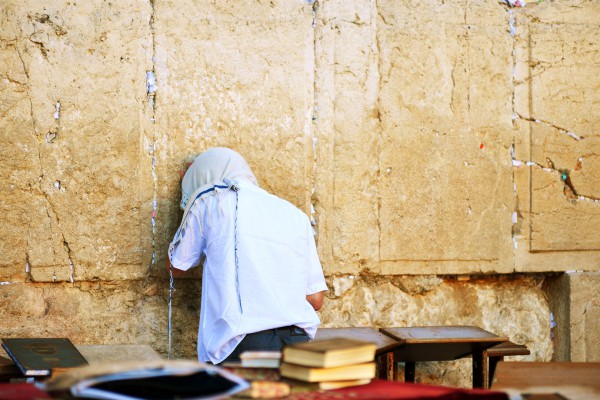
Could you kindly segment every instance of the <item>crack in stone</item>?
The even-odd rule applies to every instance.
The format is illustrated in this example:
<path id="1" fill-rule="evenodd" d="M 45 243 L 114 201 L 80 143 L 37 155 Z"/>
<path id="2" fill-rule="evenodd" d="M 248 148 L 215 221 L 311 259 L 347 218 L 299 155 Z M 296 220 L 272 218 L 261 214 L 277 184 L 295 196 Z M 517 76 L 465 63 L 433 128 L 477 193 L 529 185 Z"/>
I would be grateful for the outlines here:
<path id="1" fill-rule="evenodd" d="M 538 119 L 530 117 L 530 118 L 525 117 L 517 112 L 513 114 L 519 119 L 530 122 L 539 123 L 549 126 L 568 136 L 577 141 L 585 140 L 585 136 L 578 135 L 572 132 L 567 129 L 552 123 L 548 121 Z"/>
<path id="2" fill-rule="evenodd" d="M 63 244 L 66 250 L 68 256 L 70 271 L 70 282 L 73 283 L 74 281 L 74 269 L 73 256 L 69 243 L 67 242 L 63 232 L 61 231 L 62 236 L 63 240 Z"/>
<path id="3" fill-rule="evenodd" d="M 312 14 L 313 20 L 312 24 L 313 32 L 313 82 L 312 115 L 311 119 L 313 123 L 312 135 L 313 169 L 311 183 L 310 203 L 311 207 L 310 212 L 310 217 L 311 223 L 316 229 L 318 218 L 315 205 L 319 200 L 315 197 L 316 189 L 316 171 L 318 167 L 317 148 L 318 140 L 315 126 L 314 125 L 318 119 L 317 88 L 317 79 L 316 66 L 318 54 L 317 45 L 317 35 L 316 31 L 317 25 L 317 12 L 319 8 L 319 2 L 315 0 L 312 4 Z"/>
<path id="4" fill-rule="evenodd" d="M 524 162 L 515 158 L 514 151 L 514 147 L 511 147 L 511 153 L 512 163 L 515 168 L 519 168 L 523 165 L 530 167 L 536 167 L 546 172 L 559 174 L 559 178 L 563 183 L 563 193 L 568 200 L 574 203 L 578 201 L 586 201 L 596 203 L 600 203 L 600 197 L 589 195 L 582 195 L 576 190 L 570 178 L 571 169 L 565 168 L 557 168 L 554 163 L 553 160 L 547 157 L 546 159 L 547 167 L 533 161 Z M 576 171 L 581 169 L 581 163 L 584 157 L 579 157 L 575 167 L 571 170 Z"/>
<path id="5" fill-rule="evenodd" d="M 156 172 L 156 123 L 155 119 L 156 111 L 156 89 L 157 91 L 155 68 L 156 45 L 155 36 L 155 0 L 149 0 L 151 11 L 149 20 L 149 24 L 152 53 L 151 59 L 152 69 L 146 72 L 147 95 L 150 108 L 150 121 L 152 125 L 151 139 L 151 143 L 148 150 L 151 157 L 152 157 L 151 166 L 153 185 L 153 195 L 151 221 L 152 228 L 151 235 L 151 243 L 152 248 L 151 253 L 151 260 L 147 270 L 147 276 L 151 273 L 156 261 L 156 227 L 157 205 L 158 179 Z"/>
<path id="6" fill-rule="evenodd" d="M 41 148 L 42 142 L 34 113 L 34 109 L 33 100 L 31 96 L 31 88 L 29 82 L 29 73 L 25 62 L 20 51 L 17 49 L 17 53 L 22 64 L 25 73 L 28 79 L 27 85 L 30 110 L 30 114 L 32 131 L 38 143 L 37 150 L 37 158 L 39 167 L 38 186 L 39 192 L 43 195 L 44 199 L 47 204 L 46 210 L 46 214 L 49 220 L 51 233 L 49 237 L 55 237 L 52 231 L 54 218 L 56 218 L 57 225 L 63 240 L 68 257 L 70 266 L 70 279 L 73 283 L 74 266 L 72 252 L 68 243 L 60 227 L 60 223 L 58 215 L 54 209 L 54 206 L 46 190 L 44 190 L 43 182 L 45 177 L 44 172 L 42 153 Z M 29 261 L 29 255 L 26 250 L 26 265 L 27 281 L 33 281 L 33 277 L 31 273 L 31 265 Z M 56 249 L 52 246 L 53 255 L 55 260 L 59 258 L 56 253 Z M 27 248 L 29 245 L 29 241 L 27 241 Z M 54 280 L 57 278 L 54 274 Z M 28 227 L 31 229 L 31 225 Z"/>

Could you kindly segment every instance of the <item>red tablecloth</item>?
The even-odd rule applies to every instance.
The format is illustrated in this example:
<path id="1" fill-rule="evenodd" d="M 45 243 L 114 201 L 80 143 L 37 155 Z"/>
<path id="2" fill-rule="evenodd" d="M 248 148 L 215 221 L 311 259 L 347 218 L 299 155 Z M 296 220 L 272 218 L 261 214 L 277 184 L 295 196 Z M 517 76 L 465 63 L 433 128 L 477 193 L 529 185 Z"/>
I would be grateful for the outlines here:
<path id="1" fill-rule="evenodd" d="M 37 388 L 34 384 L 26 383 L 0 383 L 0 400 L 27 400 L 50 399 L 51 397 L 45 392 Z"/>
<path id="2" fill-rule="evenodd" d="M 334 390 L 320 392 L 298 393 L 285 398 L 288 400 L 323 400 L 356 399 L 382 400 L 403 399 L 446 399 L 450 400 L 461 399 L 504 400 L 509 400 L 508 394 L 502 392 L 480 389 L 463 389 L 439 386 L 406 383 L 400 382 L 392 382 L 381 380 L 374 380 L 366 385 L 352 387 Z"/>
<path id="3" fill-rule="evenodd" d="M 460 389 L 447 387 L 375 380 L 366 385 L 327 391 L 317 392 L 297 393 L 285 398 L 287 400 L 323 400 L 356 399 L 383 400 L 402 399 L 446 399 L 450 400 L 463 399 L 508 400 L 508 396 L 502 392 L 478 389 Z M 51 399 L 46 393 L 36 388 L 33 384 L 19 383 L 15 384 L 0 384 L 0 400 L 26 400 Z"/>

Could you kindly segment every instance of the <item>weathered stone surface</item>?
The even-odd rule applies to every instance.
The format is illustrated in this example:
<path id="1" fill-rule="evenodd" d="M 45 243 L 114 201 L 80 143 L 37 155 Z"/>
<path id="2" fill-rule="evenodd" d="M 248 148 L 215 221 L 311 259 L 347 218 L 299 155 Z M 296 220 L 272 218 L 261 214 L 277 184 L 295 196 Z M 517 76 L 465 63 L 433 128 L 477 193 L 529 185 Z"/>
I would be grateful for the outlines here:
<path id="1" fill-rule="evenodd" d="M 522 8 L 510 8 L 498 1 L 436 0 L 419 1 L 221 2 L 190 0 L 51 2 L 4 0 L 0 6 L 0 210 L 0 333 L 4 336 L 65 335 L 80 343 L 142 343 L 166 354 L 166 273 L 161 265 L 178 220 L 179 184 L 187 163 L 208 146 L 231 146 L 245 156 L 262 186 L 297 205 L 314 218 L 320 256 L 331 288 L 322 316 L 325 326 L 365 326 L 435 324 L 475 324 L 529 346 L 532 360 L 549 360 L 552 352 L 548 314 L 557 307 L 555 337 L 562 341 L 555 351 L 565 358 L 598 361 L 598 305 L 593 300 L 599 286 L 595 274 L 557 277 L 554 290 L 561 298 L 545 300 L 539 286 L 542 275 L 508 275 L 569 270 L 597 271 L 600 267 L 597 227 L 600 221 L 599 94 L 600 5 L 577 0 L 533 2 Z M 200 273 L 191 280 L 177 280 L 174 322 L 174 355 L 195 356 Z M 420 375 L 424 381 L 468 386 L 469 361 L 426 365 Z M 450 275 L 499 274 L 508 276 L 457 281 Z"/>
<path id="2" fill-rule="evenodd" d="M 600 342 L 597 334 L 600 317 L 600 308 L 597 294 L 600 287 L 600 272 L 570 272 L 548 279 L 544 286 L 549 302 L 550 308 L 554 316 L 553 340 L 554 348 L 553 361 L 599 362 L 600 358 Z"/>
<path id="3" fill-rule="evenodd" d="M 2 337 L 67 337 L 77 344 L 146 344 L 163 354 L 167 355 L 168 282 L 142 281 L 99 282 L 95 283 L 16 284 L 0 285 L 0 301 L 3 324 L 1 330 Z M 173 319 L 173 354 L 177 357 L 194 357 L 196 346 L 200 288 L 196 282 L 189 280 L 179 280 L 173 299 L 174 310 Z M 160 289 L 155 291 L 155 285 L 159 285 Z"/>
<path id="4" fill-rule="evenodd" d="M 140 98 L 144 95 L 145 63 L 150 57 L 143 50 L 148 44 L 148 5 L 143 3 L 120 3 L 90 2 L 78 6 L 61 1 L 48 4 L 33 2 L 4 2 L 0 16 L 2 27 L 2 52 L 10 61 L 1 65 L 3 107 L 1 123 L 2 159 L 14 160 L 2 168 L 2 212 L 10 216 L 1 246 L 11 248 L 10 257 L 1 261 L 5 275 L 21 279 L 28 263 L 32 277 L 39 281 L 102 278 L 110 277 L 114 271 L 125 270 L 126 274 L 116 273 L 115 277 L 134 276 L 143 271 L 140 223 L 140 209 L 146 197 L 137 191 L 139 180 L 145 176 L 140 169 Z"/>
<path id="5" fill-rule="evenodd" d="M 514 357 L 518 359 L 548 361 L 552 358 L 552 345 L 550 337 L 550 316 L 544 292 L 539 287 L 544 278 L 520 276 L 509 278 L 483 278 L 466 281 L 458 281 L 452 278 L 443 279 L 428 277 L 413 278 L 399 277 L 391 280 L 387 277 L 369 276 L 350 276 L 330 277 L 330 287 L 346 286 L 346 291 L 331 291 L 321 313 L 323 327 L 371 326 L 378 327 L 443 325 L 475 325 L 499 335 L 509 337 L 512 342 L 527 345 L 532 355 L 525 357 Z M 471 362 L 460 361 L 448 363 L 423 363 L 417 374 L 420 382 L 469 387 L 471 378 Z M 353 283 L 351 287 L 342 283 L 350 278 Z"/>
<path id="6" fill-rule="evenodd" d="M 600 272 L 574 273 L 569 274 L 571 294 L 570 299 L 570 330 L 571 334 L 570 341 L 570 355 L 572 361 L 593 362 L 600 362 L 600 335 L 594 334 L 600 331 L 600 300 L 597 295 L 600 284 Z"/>

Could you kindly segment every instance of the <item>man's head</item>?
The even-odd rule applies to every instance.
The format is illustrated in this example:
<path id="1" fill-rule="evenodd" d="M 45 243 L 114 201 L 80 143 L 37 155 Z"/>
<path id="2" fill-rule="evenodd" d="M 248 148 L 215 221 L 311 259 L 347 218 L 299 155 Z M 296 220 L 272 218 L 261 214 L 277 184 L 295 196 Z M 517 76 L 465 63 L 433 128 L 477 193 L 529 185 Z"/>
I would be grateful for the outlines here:
<path id="1" fill-rule="evenodd" d="M 200 154 L 191 165 L 185 174 L 182 183 L 182 194 L 181 209 L 185 208 L 190 197 L 201 188 L 221 181 L 225 178 L 238 180 L 241 179 L 246 180 L 258 186 L 257 180 L 243 157 L 238 153 L 228 148 L 220 147 L 215 147 L 207 150 Z"/>

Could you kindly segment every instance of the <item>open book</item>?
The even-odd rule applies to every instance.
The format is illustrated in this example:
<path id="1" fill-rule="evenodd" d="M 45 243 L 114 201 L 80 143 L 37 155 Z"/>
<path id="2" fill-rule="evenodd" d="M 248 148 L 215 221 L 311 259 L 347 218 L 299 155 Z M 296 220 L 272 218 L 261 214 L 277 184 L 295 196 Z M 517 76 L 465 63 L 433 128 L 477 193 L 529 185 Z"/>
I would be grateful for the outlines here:
<path id="1" fill-rule="evenodd" d="M 242 378 L 219 367 L 192 361 L 175 361 L 162 360 L 140 362 L 99 365 L 77 368 L 59 375 L 44 384 L 44 388 L 48 393 L 60 395 L 66 393 L 76 397 L 106 400 L 150 400 L 167 399 L 190 400 L 218 399 L 225 398 L 249 388 L 249 384 Z"/>

